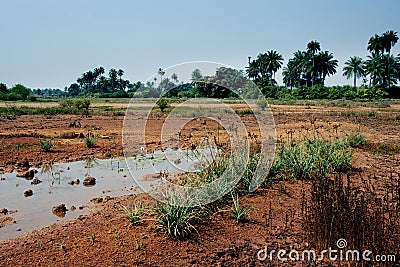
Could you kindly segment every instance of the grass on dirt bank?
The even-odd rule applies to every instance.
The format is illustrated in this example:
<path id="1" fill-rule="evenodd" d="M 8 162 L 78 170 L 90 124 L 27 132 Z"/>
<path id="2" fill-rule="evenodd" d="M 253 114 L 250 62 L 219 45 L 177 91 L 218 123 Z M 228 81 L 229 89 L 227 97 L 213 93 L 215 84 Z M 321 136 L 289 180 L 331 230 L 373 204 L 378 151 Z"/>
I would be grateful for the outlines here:
<path id="1" fill-rule="evenodd" d="M 267 188 L 280 180 L 306 180 L 310 181 L 320 179 L 325 179 L 329 174 L 346 172 L 350 169 L 351 149 L 346 139 L 332 138 L 334 139 L 323 139 L 314 135 L 312 138 L 303 137 L 297 140 L 292 140 L 288 143 L 282 143 L 278 151 L 270 172 L 261 186 Z M 180 205 L 187 198 L 177 196 L 172 191 L 173 199 L 172 203 L 168 201 L 168 197 L 165 202 L 159 202 L 154 209 L 154 212 L 150 215 L 151 219 L 155 221 L 157 228 L 173 239 L 185 239 L 190 238 L 191 234 L 197 233 L 197 226 L 199 222 L 207 222 L 213 214 L 223 212 L 230 213 L 230 217 L 238 223 L 245 223 L 248 217 L 251 213 L 252 207 L 248 207 L 239 205 L 241 197 L 251 193 L 247 190 L 249 184 L 255 171 L 260 155 L 256 152 L 250 159 L 246 166 L 244 175 L 236 186 L 230 192 L 227 190 L 225 195 L 216 201 L 205 205 L 201 205 L 193 207 L 187 207 Z M 211 183 L 217 180 L 228 166 L 229 156 L 218 156 L 214 160 L 207 168 L 197 173 L 190 173 L 174 181 L 178 185 L 190 187 L 200 187 Z M 212 190 L 206 193 L 213 194 Z M 189 201 L 196 201 L 191 198 Z"/>
<path id="2" fill-rule="evenodd" d="M 393 251 L 400 251 L 400 174 L 392 175 L 385 179 L 375 181 L 360 174 L 361 182 L 352 182 L 357 178 L 350 168 L 351 152 L 351 145 L 363 146 L 367 145 L 360 132 L 350 138 L 338 138 L 325 139 L 315 136 L 311 137 L 305 136 L 281 144 L 270 173 L 262 186 L 266 188 L 281 180 L 307 180 L 311 185 L 311 191 L 303 194 L 302 206 L 300 214 L 304 240 L 311 244 L 312 249 L 321 249 L 335 245 L 338 238 L 344 238 L 360 251 L 373 248 L 374 254 L 385 253 L 389 247 Z M 197 230 L 199 224 L 206 223 L 217 213 L 231 213 L 226 218 L 241 223 L 251 222 L 251 215 L 252 207 L 243 206 L 239 204 L 240 198 L 250 193 L 243 189 L 248 182 L 249 177 L 243 177 L 240 183 L 232 190 L 231 194 L 227 194 L 216 202 L 196 207 L 183 207 L 170 202 L 164 203 L 158 202 L 153 213 L 149 215 L 159 229 L 171 238 L 180 240 L 190 238 L 192 234 L 203 234 Z M 206 169 L 194 175 L 178 181 L 179 184 L 200 186 L 215 180 L 224 169 L 226 158 L 222 157 Z M 252 157 L 246 168 L 250 174 L 255 171 L 258 154 L 256 152 Z"/>

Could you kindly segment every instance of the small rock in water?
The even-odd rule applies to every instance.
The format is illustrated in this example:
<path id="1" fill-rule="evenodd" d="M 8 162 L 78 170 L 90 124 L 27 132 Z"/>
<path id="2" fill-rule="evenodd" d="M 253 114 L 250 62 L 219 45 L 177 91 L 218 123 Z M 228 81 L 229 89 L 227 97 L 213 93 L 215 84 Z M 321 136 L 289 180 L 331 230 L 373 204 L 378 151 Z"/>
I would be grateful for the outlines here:
<path id="1" fill-rule="evenodd" d="M 61 204 L 52 208 L 53 213 L 65 213 L 67 210 L 68 212 L 68 210 L 65 205 L 66 204 Z"/>
<path id="2" fill-rule="evenodd" d="M 70 209 L 72 211 L 76 210 L 76 207 L 75 206 L 71 206 Z"/>
<path id="3" fill-rule="evenodd" d="M 70 170 L 70 167 L 65 168 L 68 170 Z"/>
<path id="4" fill-rule="evenodd" d="M 32 169 L 30 170 L 29 170 L 17 173 L 17 175 L 15 176 L 20 177 L 29 178 L 33 178 L 35 174 L 38 171 L 34 172 L 36 171 Z"/>
<path id="5" fill-rule="evenodd" d="M 69 181 L 68 182 L 69 185 L 74 185 L 75 183 L 75 181 L 71 180 Z"/>
<path id="6" fill-rule="evenodd" d="M 30 188 L 28 191 L 27 189 L 24 193 L 24 196 L 27 197 L 34 195 L 33 194 L 33 192 Z"/>
<path id="7" fill-rule="evenodd" d="M 91 202 L 96 204 L 108 202 L 108 201 L 113 199 L 115 198 L 108 196 L 104 196 L 106 197 L 100 197 L 91 199 Z"/>
<path id="8" fill-rule="evenodd" d="M 78 184 L 76 185 L 80 184 L 80 180 L 78 179 L 77 178 L 74 182 L 76 183 L 74 184 Z"/>
<path id="9" fill-rule="evenodd" d="M 4 208 L 0 210 L 0 214 L 1 213 L 5 215 L 8 213 L 8 209 Z"/>
<path id="10" fill-rule="evenodd" d="M 36 185 L 42 182 L 42 181 L 37 178 L 34 178 L 31 183 L 32 185 Z"/>
<path id="11" fill-rule="evenodd" d="M 83 185 L 86 186 L 92 186 L 96 184 L 96 178 L 92 177 L 86 177 L 83 182 Z"/>
<path id="12" fill-rule="evenodd" d="M 17 165 L 20 165 L 21 167 L 28 168 L 30 167 L 29 161 L 26 161 L 24 162 Z"/>

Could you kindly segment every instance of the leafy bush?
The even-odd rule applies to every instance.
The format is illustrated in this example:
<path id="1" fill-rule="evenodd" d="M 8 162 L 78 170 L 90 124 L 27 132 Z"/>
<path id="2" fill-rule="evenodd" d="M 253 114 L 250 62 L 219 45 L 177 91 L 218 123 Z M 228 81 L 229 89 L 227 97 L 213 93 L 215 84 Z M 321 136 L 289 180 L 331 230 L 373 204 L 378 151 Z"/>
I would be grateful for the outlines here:
<path id="1" fill-rule="evenodd" d="M 9 101 L 14 101 L 21 100 L 25 99 L 21 95 L 14 92 L 12 93 L 0 93 L 0 100 Z"/>
<path id="2" fill-rule="evenodd" d="M 37 100 L 37 96 L 32 94 L 30 94 L 27 98 L 28 101 L 32 102 L 36 102 Z"/>
<path id="3" fill-rule="evenodd" d="M 89 108 L 91 103 L 89 99 L 85 98 L 83 99 L 75 99 L 74 102 L 74 107 L 79 110 L 86 110 L 86 112 Z"/>
<path id="4" fill-rule="evenodd" d="M 63 108 L 67 109 L 68 110 L 72 110 L 77 113 L 80 112 L 78 113 L 88 114 L 90 105 L 91 103 L 90 99 L 86 98 L 81 99 L 77 98 L 79 99 L 63 99 L 59 101 L 59 105 Z"/>
<path id="5" fill-rule="evenodd" d="M 26 87 L 21 84 L 17 84 L 11 88 L 10 89 L 10 94 L 20 95 L 24 101 L 25 100 L 26 100 L 29 95 L 31 95 L 31 91 Z"/>
<path id="6" fill-rule="evenodd" d="M 51 149 L 52 149 L 54 145 L 52 140 L 39 140 L 40 142 L 41 150 L 47 152 L 51 151 Z"/>
<path id="7" fill-rule="evenodd" d="M 95 145 L 98 139 L 98 135 L 94 135 L 90 133 L 85 136 L 85 143 L 88 148 L 93 148 Z"/>
<path id="8" fill-rule="evenodd" d="M 68 109 L 72 109 L 74 106 L 74 99 L 63 99 L 59 101 L 59 105 L 64 108 Z"/>
<path id="9" fill-rule="evenodd" d="M 156 103 L 159 108 L 160 108 L 161 112 L 165 112 L 163 111 L 168 108 L 170 106 L 169 103 L 168 99 L 163 97 L 161 98 L 159 98 Z"/>

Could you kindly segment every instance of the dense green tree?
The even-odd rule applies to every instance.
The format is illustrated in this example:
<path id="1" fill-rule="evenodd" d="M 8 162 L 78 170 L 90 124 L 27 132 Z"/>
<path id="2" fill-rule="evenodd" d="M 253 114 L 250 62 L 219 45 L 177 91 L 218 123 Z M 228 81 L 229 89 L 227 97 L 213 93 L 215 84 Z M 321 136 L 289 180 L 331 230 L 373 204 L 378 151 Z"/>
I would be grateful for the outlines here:
<path id="1" fill-rule="evenodd" d="M 26 100 L 31 93 L 31 92 L 28 88 L 21 84 L 17 84 L 12 87 L 11 86 L 10 90 L 9 90 L 11 94 L 19 95 L 24 100 Z"/>
<path id="2" fill-rule="evenodd" d="M 356 88 L 357 78 L 360 78 L 365 77 L 364 64 L 362 58 L 355 56 L 349 59 L 349 60 L 345 62 L 345 65 L 343 69 L 343 76 L 346 76 L 347 79 L 354 78 L 354 91 L 356 91 Z"/>
<path id="3" fill-rule="evenodd" d="M 1 83 L 0 84 L 0 93 L 9 93 L 9 91 L 6 85 L 7 84 Z"/>
<path id="4" fill-rule="evenodd" d="M 247 80 L 244 73 L 245 72 L 234 69 L 226 67 L 219 67 L 216 71 L 214 75 L 208 78 L 207 83 L 211 84 L 211 92 L 209 95 L 210 97 L 221 98 L 226 98 L 230 96 L 234 96 L 243 92 L 239 91 L 244 89 Z"/>
<path id="5" fill-rule="evenodd" d="M 338 62 L 329 51 L 322 51 L 316 54 L 320 49 L 320 44 L 316 41 L 310 41 L 307 46 L 307 51 L 297 51 L 293 53 L 293 58 L 288 61 L 288 65 L 284 70 L 284 83 L 292 88 L 296 85 L 298 88 L 305 85 L 307 87 L 310 85 L 320 84 L 324 85 L 326 77 L 335 74 Z"/>
<path id="6" fill-rule="evenodd" d="M 67 92 L 67 94 L 70 96 L 74 97 L 78 96 L 81 92 L 81 88 L 79 84 L 75 83 L 73 83 L 68 87 Z"/>
<path id="7" fill-rule="evenodd" d="M 278 52 L 274 50 L 270 50 L 265 53 L 260 53 L 255 60 L 251 61 L 251 58 L 249 58 L 249 65 L 246 70 L 248 77 L 254 81 L 254 82 L 260 86 L 276 85 L 275 77 L 275 73 L 281 68 L 283 63 L 283 59 L 282 55 Z"/>

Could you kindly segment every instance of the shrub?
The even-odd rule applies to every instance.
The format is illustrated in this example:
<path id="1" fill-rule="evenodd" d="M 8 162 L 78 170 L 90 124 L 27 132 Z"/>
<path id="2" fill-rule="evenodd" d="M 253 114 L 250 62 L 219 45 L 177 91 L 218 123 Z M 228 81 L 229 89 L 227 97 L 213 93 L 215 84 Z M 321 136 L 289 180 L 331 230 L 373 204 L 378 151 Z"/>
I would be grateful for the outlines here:
<path id="1" fill-rule="evenodd" d="M 170 106 L 169 103 L 168 99 L 167 99 L 163 97 L 159 99 L 158 99 L 156 103 L 159 108 L 160 108 L 161 112 L 165 112 L 163 111 L 168 108 Z"/>
<path id="2" fill-rule="evenodd" d="M 93 148 L 95 145 L 98 139 L 98 135 L 95 135 L 90 133 L 85 136 L 85 143 L 88 148 Z"/>
<path id="3" fill-rule="evenodd" d="M 36 102 L 37 100 L 37 96 L 32 94 L 30 94 L 27 98 L 28 101 L 32 102 Z"/>
<path id="4" fill-rule="evenodd" d="M 196 228 L 193 226 L 193 222 L 199 217 L 198 209 L 193 207 L 181 206 L 177 203 L 173 203 L 169 202 L 165 203 L 158 202 L 156 206 L 155 210 L 157 218 L 156 222 L 157 222 L 159 228 L 166 233 L 169 237 L 179 239 L 183 239 L 189 237 L 193 232 L 197 232 Z"/>
<path id="5" fill-rule="evenodd" d="M 68 110 L 73 113 L 77 113 L 79 112 L 84 114 L 88 114 L 89 112 L 89 108 L 91 103 L 90 99 L 86 98 L 82 98 L 84 99 L 62 99 L 59 103 L 60 106 L 65 109 Z"/>
<path id="6" fill-rule="evenodd" d="M 131 207 L 122 206 L 125 216 L 129 221 L 131 224 L 132 225 L 137 225 L 141 220 L 141 218 L 143 214 L 143 207 L 140 205 L 135 205 Z"/>
<path id="7" fill-rule="evenodd" d="M 348 144 L 352 147 L 355 148 L 360 147 L 367 144 L 367 142 L 366 140 L 359 130 L 358 131 L 347 139 Z"/>
<path id="8" fill-rule="evenodd" d="M 74 100 L 72 99 L 63 99 L 59 101 L 59 104 L 62 108 L 71 109 L 74 107 Z"/>
<path id="9" fill-rule="evenodd" d="M 51 151 L 51 149 L 52 149 L 54 145 L 52 141 L 53 140 L 39 140 L 40 142 L 41 150 L 47 152 Z"/>
<path id="10" fill-rule="evenodd" d="M 10 101 L 23 100 L 23 97 L 21 95 L 14 92 L 10 93 L 0 93 L 0 99 L 6 101 Z"/>
<path id="11" fill-rule="evenodd" d="M 346 171 L 350 166 L 350 162 L 352 154 L 349 146 L 347 143 L 336 138 L 332 140 L 323 140 L 316 137 L 312 139 L 292 140 L 288 143 L 283 142 L 278 152 L 282 166 L 283 172 L 292 177 L 299 180 L 309 180 L 313 178 L 319 178 L 324 177 L 329 173 Z"/>
<path id="12" fill-rule="evenodd" d="M 88 112 L 88 110 L 90 106 L 91 103 L 89 99 L 85 98 L 83 99 L 75 99 L 74 102 L 74 107 L 79 110 L 83 110 L 84 112 Z"/>

